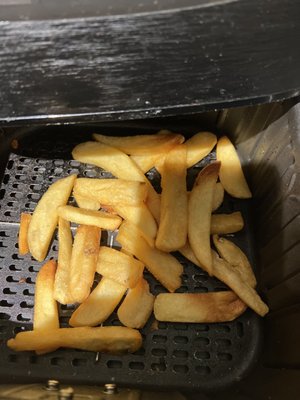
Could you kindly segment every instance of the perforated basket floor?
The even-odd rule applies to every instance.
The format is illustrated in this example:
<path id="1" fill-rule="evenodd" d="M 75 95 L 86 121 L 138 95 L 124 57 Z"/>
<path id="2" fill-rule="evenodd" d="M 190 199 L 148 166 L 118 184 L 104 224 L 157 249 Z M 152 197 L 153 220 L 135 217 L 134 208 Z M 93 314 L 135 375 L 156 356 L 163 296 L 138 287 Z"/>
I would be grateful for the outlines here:
<path id="1" fill-rule="evenodd" d="M 17 240 L 20 212 L 32 212 L 41 195 L 52 182 L 71 173 L 77 173 L 81 176 L 104 178 L 111 175 L 96 167 L 85 165 L 71 159 L 70 152 L 74 145 L 88 139 L 77 133 L 64 137 L 54 129 L 46 129 L 35 136 L 28 136 L 19 141 L 17 153 L 10 154 L 0 189 L 0 335 L 1 342 L 0 377 L 2 382 L 35 382 L 53 378 L 68 383 L 102 384 L 114 381 L 120 385 L 141 387 L 216 390 L 239 381 L 255 363 L 259 351 L 261 338 L 260 320 L 249 309 L 235 321 L 228 323 L 208 324 L 155 323 L 153 315 L 142 331 L 143 339 L 143 346 L 137 353 L 130 355 L 116 356 L 66 349 L 61 349 L 46 355 L 38 356 L 33 353 L 15 353 L 7 348 L 6 340 L 22 330 L 32 328 L 32 320 L 34 300 L 34 286 L 37 272 L 41 264 L 34 260 L 28 255 L 22 257 L 18 255 Z M 180 255 L 175 254 L 184 266 L 183 284 L 178 292 L 203 292 L 221 290 L 225 288 L 224 284 L 214 279 Z M 226 197 L 220 212 L 242 211 L 246 227 L 250 227 L 249 203 L 245 201 L 237 201 Z M 247 228 L 231 237 L 247 254 L 253 263 L 252 244 L 252 235 Z M 62 327 L 67 327 L 72 306 L 60 306 L 60 321 Z M 153 295 L 166 290 L 146 271 L 145 276 L 149 283 Z M 206 159 L 189 171 L 189 186 L 195 175 L 209 160 Z M 107 245 L 114 245 L 114 234 L 109 233 L 101 240 Z M 57 257 L 57 244 L 55 238 L 47 258 Z M 158 175 L 153 171 L 148 174 L 155 186 L 159 186 Z M 105 324 L 120 325 L 114 313 Z"/>

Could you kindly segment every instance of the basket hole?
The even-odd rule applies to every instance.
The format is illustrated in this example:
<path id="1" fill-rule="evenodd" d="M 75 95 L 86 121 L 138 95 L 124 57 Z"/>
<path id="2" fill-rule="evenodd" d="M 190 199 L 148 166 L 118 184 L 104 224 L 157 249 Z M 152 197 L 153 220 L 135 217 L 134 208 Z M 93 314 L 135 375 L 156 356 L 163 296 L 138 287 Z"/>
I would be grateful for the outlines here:
<path id="1" fill-rule="evenodd" d="M 11 303 L 10 303 L 6 300 L 1 300 L 0 302 L 0 306 L 3 307 L 11 307 L 15 304 Z"/>
<path id="2" fill-rule="evenodd" d="M 194 291 L 196 293 L 206 293 L 208 292 L 208 288 L 207 287 L 199 286 L 195 286 Z"/>
<path id="3" fill-rule="evenodd" d="M 188 343 L 188 338 L 185 336 L 177 336 L 175 337 L 174 337 L 173 341 L 176 343 L 180 344 L 184 344 Z"/>
<path id="4" fill-rule="evenodd" d="M 13 160 L 9 160 L 6 167 L 8 170 L 12 169 L 13 165 L 14 165 L 14 161 Z"/>
<path id="5" fill-rule="evenodd" d="M 10 315 L 6 313 L 2 313 L 1 311 L 0 316 L 0 320 L 9 320 L 10 319 Z"/>
<path id="6" fill-rule="evenodd" d="M 153 335 L 153 342 L 156 343 L 165 343 L 167 341 L 167 337 L 162 335 Z"/>
<path id="7" fill-rule="evenodd" d="M 222 333 L 226 333 L 230 332 L 230 327 L 227 325 L 218 325 L 217 329 L 219 333 L 220 332 Z"/>
<path id="8" fill-rule="evenodd" d="M 237 334 L 239 338 L 240 336 L 240 338 L 244 336 L 244 328 L 242 323 L 241 322 L 237 322 Z"/>
<path id="9" fill-rule="evenodd" d="M 10 178 L 9 174 L 5 174 L 3 179 L 3 183 L 6 184 L 9 182 L 9 178 Z"/>
<path id="10" fill-rule="evenodd" d="M 29 272 L 38 272 L 39 270 L 39 268 L 37 267 L 31 266 L 28 268 Z"/>
<path id="11" fill-rule="evenodd" d="M 177 291 L 176 289 L 176 293 L 184 293 L 188 292 L 188 287 L 186 285 L 182 285 Z"/>
<path id="12" fill-rule="evenodd" d="M 186 330 L 188 329 L 188 325 L 184 323 L 177 323 L 173 324 L 174 329 L 177 330 Z"/>
<path id="13" fill-rule="evenodd" d="M 69 321 L 69 317 L 67 316 L 60 316 L 59 319 L 60 324 L 67 325 L 68 325 Z"/>
<path id="14" fill-rule="evenodd" d="M 139 350 L 134 353 L 136 357 L 137 355 L 141 356 L 144 356 L 145 354 L 145 350 L 142 346 Z"/>
<path id="15" fill-rule="evenodd" d="M 221 361 L 228 361 L 232 360 L 232 355 L 229 353 L 221 352 L 223 353 L 217 353 L 217 358 Z"/>
<path id="16" fill-rule="evenodd" d="M 121 362 L 123 361 L 115 360 L 109 360 L 107 363 L 107 367 L 113 369 L 118 369 L 122 368 L 123 363 Z"/>
<path id="17" fill-rule="evenodd" d="M 166 371 L 166 364 L 163 362 L 159 363 L 155 363 L 151 364 L 151 369 L 154 371 L 161 372 Z"/>
<path id="18" fill-rule="evenodd" d="M 12 271 L 21 271 L 21 268 L 17 268 L 16 265 L 13 264 L 9 266 L 9 270 Z"/>
<path id="19" fill-rule="evenodd" d="M 80 358 L 76 358 L 72 360 L 72 365 L 76 367 L 81 366 L 85 366 L 87 364 L 87 360 L 85 359 Z"/>
<path id="20" fill-rule="evenodd" d="M 0 334 L 5 334 L 7 330 L 7 327 L 5 326 L 0 326 Z"/>
<path id="21" fill-rule="evenodd" d="M 33 308 L 33 304 L 31 304 L 26 301 L 22 301 L 20 304 L 20 307 L 23 308 L 29 308 L 29 309 Z"/>
<path id="22" fill-rule="evenodd" d="M 203 282 L 207 282 L 208 278 L 208 276 L 203 274 L 194 274 L 193 276 L 193 280 L 196 282 L 202 283 Z"/>
<path id="23" fill-rule="evenodd" d="M 23 292 L 23 295 L 29 296 L 33 297 L 34 296 L 34 292 L 30 292 L 29 289 L 25 289 Z"/>
<path id="24" fill-rule="evenodd" d="M 24 317 L 22 314 L 18 314 L 17 319 L 19 321 L 28 321 L 26 322 L 30 321 L 30 318 Z"/>
<path id="25" fill-rule="evenodd" d="M 195 340 L 195 344 L 202 345 L 208 345 L 209 343 L 209 339 L 207 338 L 201 337 L 197 337 Z"/>
<path id="26" fill-rule="evenodd" d="M 15 282 L 19 282 L 19 280 L 14 278 L 13 276 L 7 276 L 6 279 L 7 282 L 11 283 L 12 282 L 17 283 Z"/>
<path id="27" fill-rule="evenodd" d="M 229 347 L 231 345 L 231 341 L 228 339 L 216 339 L 215 343 L 219 346 L 225 347 Z"/>
<path id="28" fill-rule="evenodd" d="M 12 256 L 12 259 L 17 260 L 21 260 L 21 259 L 18 254 L 14 253 Z"/>
<path id="29" fill-rule="evenodd" d="M 129 368 L 133 370 L 144 370 L 145 366 L 144 363 L 140 362 L 130 362 L 129 364 Z"/>
<path id="30" fill-rule="evenodd" d="M 35 281 L 31 279 L 33 278 L 29 277 L 27 278 L 26 279 L 26 283 L 33 284 L 35 284 Z"/>
<path id="31" fill-rule="evenodd" d="M 4 288 L 3 290 L 3 294 L 13 295 L 17 293 L 17 292 L 12 291 L 11 289 L 7 287 L 8 288 Z"/>
<path id="32" fill-rule="evenodd" d="M 181 350 L 174 350 L 173 355 L 173 357 L 178 358 L 188 358 L 189 353 L 187 351 Z"/>
<path id="33" fill-rule="evenodd" d="M 197 351 L 194 353 L 194 358 L 201 360 L 205 360 L 210 359 L 210 355 L 209 352 L 205 352 Z"/>
<path id="34" fill-rule="evenodd" d="M 54 357 L 53 359 L 52 357 L 50 361 L 51 365 L 59 366 L 63 366 L 65 363 L 63 358 L 59 357 Z"/>
<path id="35" fill-rule="evenodd" d="M 184 373 L 184 374 L 188 372 L 189 368 L 185 365 L 174 365 L 173 367 L 173 371 L 177 373 Z"/>
<path id="36" fill-rule="evenodd" d="M 164 349 L 152 349 L 151 354 L 158 357 L 163 357 L 167 355 L 167 351 Z"/>
<path id="37" fill-rule="evenodd" d="M 5 189 L 0 189 L 0 199 L 2 200 L 4 198 L 5 194 Z"/>
<path id="38" fill-rule="evenodd" d="M 196 366 L 195 369 L 195 371 L 199 374 L 204 376 L 210 374 L 211 371 L 209 367 L 207 366 Z"/>
<path id="39" fill-rule="evenodd" d="M 4 231 L 0 231 L 0 237 L 9 237 L 9 235 Z"/>

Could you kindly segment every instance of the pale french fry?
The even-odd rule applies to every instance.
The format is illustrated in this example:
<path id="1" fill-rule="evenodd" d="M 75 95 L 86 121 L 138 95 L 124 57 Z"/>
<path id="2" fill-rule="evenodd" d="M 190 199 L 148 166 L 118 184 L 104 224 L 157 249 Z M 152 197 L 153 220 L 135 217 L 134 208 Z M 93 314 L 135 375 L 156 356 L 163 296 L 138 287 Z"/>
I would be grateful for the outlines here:
<path id="1" fill-rule="evenodd" d="M 104 246 L 100 248 L 98 259 L 96 271 L 105 278 L 109 278 L 113 280 L 126 287 L 131 288 L 135 287 L 142 277 L 143 273 L 144 267 L 143 263 L 129 255 L 109 247 L 104 247 Z"/>
<path id="2" fill-rule="evenodd" d="M 231 265 L 237 269 L 240 273 L 243 278 L 248 284 L 250 286 L 255 288 L 257 282 L 251 266 L 249 261 L 247 257 L 241 249 L 232 242 L 228 240 L 217 235 L 213 235 L 213 241 L 216 248 L 221 257 Z"/>
<path id="3" fill-rule="evenodd" d="M 220 163 L 212 163 L 201 170 L 197 178 L 197 183 L 193 188 L 189 196 L 188 223 L 188 236 L 190 244 L 197 258 L 202 265 L 204 265 L 207 271 L 210 275 L 213 273 L 212 268 L 212 260 L 210 243 L 211 215 L 213 202 L 213 198 L 220 165 Z"/>
<path id="4" fill-rule="evenodd" d="M 39 261 L 43 261 L 48 251 L 49 246 L 58 222 L 58 207 L 66 204 L 71 192 L 77 175 L 71 175 L 53 183 L 43 195 L 39 201 L 33 213 L 31 221 L 28 230 L 28 245 L 32 256 Z"/>
<path id="5" fill-rule="evenodd" d="M 100 205 L 106 204 L 107 205 L 116 205 L 121 204 L 135 206 L 141 205 L 147 199 L 148 189 L 146 183 L 144 182 L 131 181 L 122 179 L 102 179 L 80 178 L 75 181 L 73 193 L 77 196 L 85 197 L 100 203 Z"/>
<path id="6" fill-rule="evenodd" d="M 216 153 L 217 157 L 217 160 L 221 162 L 221 166 L 220 170 L 219 175 L 220 180 L 224 188 L 230 195 L 234 197 L 247 199 L 252 197 L 252 195 L 245 178 L 243 172 L 239 158 L 235 149 L 228 137 L 224 136 L 218 140 Z"/>
<path id="7" fill-rule="evenodd" d="M 93 164 L 111 172 L 116 177 L 122 179 L 127 179 L 135 181 L 144 182 L 147 184 L 148 190 L 147 204 L 156 221 L 159 221 L 160 211 L 160 198 L 142 171 L 138 167 L 133 160 L 131 160 L 129 156 L 116 148 L 104 144 L 99 142 L 87 142 L 77 145 L 72 152 L 73 158 L 81 162 Z"/>
<path id="8" fill-rule="evenodd" d="M 164 158 L 166 153 L 160 153 L 162 154 L 148 155 L 131 155 L 130 157 L 143 172 L 145 173 L 147 172 L 155 166 L 162 157 Z"/>
<path id="9" fill-rule="evenodd" d="M 187 241 L 185 245 L 180 249 L 179 250 L 180 253 L 189 260 L 196 265 L 202 268 L 201 264 L 200 264 L 195 255 L 188 241 Z"/>
<path id="10" fill-rule="evenodd" d="M 150 292 L 148 283 L 143 279 L 141 279 L 136 287 L 128 291 L 126 296 L 124 300 L 119 308 L 117 313 L 119 319 L 122 324 L 128 327 L 139 329 L 143 328 L 147 321 L 150 316 L 153 309 L 154 297 Z"/>
<path id="11" fill-rule="evenodd" d="M 212 323 L 232 321 L 242 314 L 247 307 L 237 296 L 233 291 L 222 291 L 221 292 L 199 293 L 162 293 L 157 296 L 154 303 L 154 312 L 155 318 L 159 321 L 194 323 Z"/>
<path id="12" fill-rule="evenodd" d="M 42 351 L 46 348 L 53 349 L 61 347 L 79 349 L 87 351 L 101 352 L 117 354 L 124 353 L 132 353 L 138 350 L 142 344 L 142 338 L 140 332 L 131 328 L 112 326 L 108 327 L 101 327 L 93 328 L 89 327 L 69 328 L 53 329 L 45 331 L 41 336 L 40 331 L 27 331 L 18 333 L 14 339 L 8 340 L 7 344 L 9 348 L 15 351 Z"/>
<path id="13" fill-rule="evenodd" d="M 100 142 L 110 146 L 115 147 L 127 154 L 134 155 L 152 155 L 156 153 L 162 153 L 167 152 L 172 149 L 175 145 L 183 143 L 184 139 L 183 135 L 176 134 L 169 131 L 164 130 L 158 132 L 158 134 L 142 135 L 130 136 L 126 137 L 122 136 L 107 136 L 99 134 L 93 134 L 94 139 Z"/>
<path id="14" fill-rule="evenodd" d="M 122 219 L 115 215 L 101 211 L 97 211 L 84 209 L 66 205 L 68 206 L 60 206 L 58 209 L 58 215 L 67 221 L 74 222 L 78 224 L 93 226 L 100 228 L 109 230 L 113 230 L 117 229 L 122 221 Z"/>
<path id="15" fill-rule="evenodd" d="M 113 208 L 116 213 L 124 219 L 129 221 L 136 225 L 142 232 L 144 237 L 151 246 L 154 247 L 154 240 L 156 236 L 157 232 L 157 225 L 153 216 L 150 212 L 148 208 L 144 203 L 139 206 L 131 206 L 119 204 L 120 205 L 114 205 Z"/>
<path id="16" fill-rule="evenodd" d="M 80 303 L 88 297 L 92 286 L 97 265 L 101 234 L 101 230 L 94 226 L 88 226 L 82 225 L 77 228 L 74 240 L 71 259 L 70 276 L 70 280 L 69 285 L 70 295 L 74 302 Z"/>
<path id="17" fill-rule="evenodd" d="M 19 232 L 18 241 L 19 254 L 21 255 L 25 255 L 29 252 L 28 241 L 28 230 L 31 219 L 31 214 L 25 213 L 21 213 L 20 222 Z"/>
<path id="18" fill-rule="evenodd" d="M 211 234 L 225 234 L 234 233 L 239 231 L 243 229 L 244 225 L 244 221 L 240 211 L 239 211 L 228 214 L 215 214 L 211 216 Z"/>
<path id="19" fill-rule="evenodd" d="M 183 144 L 173 148 L 166 156 L 162 172 L 161 187 L 162 185 L 160 223 L 155 244 L 158 249 L 167 252 L 176 251 L 185 244 L 187 238 L 188 220 L 188 204 L 186 184 L 186 146 Z"/>
<path id="20" fill-rule="evenodd" d="M 224 195 L 224 189 L 220 181 L 216 183 L 214 194 L 213 197 L 213 204 L 212 211 L 214 211 L 218 209 L 221 205 L 223 203 Z"/>
<path id="21" fill-rule="evenodd" d="M 101 206 L 99 201 L 96 200 L 90 197 L 86 197 L 81 195 L 77 193 L 73 190 L 73 196 L 78 206 L 79 207 L 85 209 L 92 210 L 96 211 L 100 209 Z"/>
<path id="22" fill-rule="evenodd" d="M 121 300 L 127 290 L 126 286 L 122 285 L 111 279 L 103 277 L 100 282 L 85 301 L 74 311 L 70 319 L 69 324 L 74 327 L 85 326 L 96 326 L 103 322 L 109 317 Z"/>
<path id="23" fill-rule="evenodd" d="M 162 285 L 172 292 L 179 288 L 181 284 L 181 275 L 183 271 L 183 267 L 176 258 L 155 248 L 151 248 L 137 227 L 128 221 L 124 221 L 120 227 L 117 237 L 117 241 L 122 245 L 122 249 L 132 254 L 145 264 L 146 267 Z"/>
<path id="24" fill-rule="evenodd" d="M 187 151 L 187 168 L 191 167 L 195 164 L 200 161 L 212 151 L 217 142 L 217 138 L 213 133 L 209 132 L 199 132 L 186 141 Z"/>
<path id="25" fill-rule="evenodd" d="M 73 244 L 72 235 L 70 227 L 70 222 L 63 219 L 59 217 L 58 226 L 58 259 L 57 268 L 55 276 L 54 289 L 54 297 L 59 303 L 64 304 L 69 304 L 74 303 L 69 289 L 70 274 L 71 268 L 72 244 Z"/>

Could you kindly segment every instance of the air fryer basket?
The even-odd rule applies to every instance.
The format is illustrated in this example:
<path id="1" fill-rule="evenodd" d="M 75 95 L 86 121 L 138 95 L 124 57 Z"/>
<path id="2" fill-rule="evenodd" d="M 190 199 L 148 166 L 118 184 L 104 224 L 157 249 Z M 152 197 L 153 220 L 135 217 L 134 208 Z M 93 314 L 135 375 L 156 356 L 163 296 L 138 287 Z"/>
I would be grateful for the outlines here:
<path id="1" fill-rule="evenodd" d="M 259 289 L 264 289 L 265 281 L 261 280 L 261 269 L 256 269 L 256 256 L 259 252 L 259 268 L 264 261 L 265 254 L 260 252 L 274 239 L 267 227 L 259 225 L 269 201 L 268 194 L 258 181 L 268 174 L 271 185 L 274 180 L 278 181 L 277 171 L 272 171 L 271 159 L 281 165 L 282 178 L 291 166 L 283 163 L 292 161 L 283 155 L 283 149 L 280 140 L 271 142 L 272 126 L 264 132 L 258 134 L 285 111 L 287 105 L 272 105 L 207 113 L 202 115 L 181 118 L 141 121 L 94 126 L 54 126 L 8 131 L 2 136 L 2 159 L 7 159 L 0 191 L 0 287 L 1 291 L 0 312 L 0 333 L 1 345 L 0 378 L 2 382 L 31 382 L 44 381 L 49 378 L 59 378 L 60 382 L 72 383 L 99 384 L 114 382 L 124 386 L 148 387 L 164 389 L 178 388 L 184 390 L 198 389 L 212 391 L 233 385 L 249 374 L 261 355 L 262 331 L 262 321 L 250 310 L 233 322 L 218 324 L 203 324 L 155 323 L 153 316 L 143 330 L 143 347 L 133 355 L 115 356 L 65 349 L 61 349 L 46 355 L 38 356 L 33 353 L 15 353 L 7 348 L 5 341 L 23 329 L 31 329 L 34 298 L 34 283 L 40 264 L 28 256 L 18 256 L 17 237 L 20 212 L 32 212 L 37 202 L 49 185 L 57 179 L 72 173 L 77 173 L 81 176 L 103 178 L 111 177 L 109 173 L 93 166 L 81 164 L 71 159 L 71 150 L 76 144 L 89 139 L 92 132 L 96 131 L 120 135 L 155 132 L 155 128 L 170 128 L 183 133 L 187 136 L 200 130 L 211 129 L 219 134 L 227 131 L 236 145 L 245 164 L 245 169 L 254 193 L 254 199 L 249 201 L 234 199 L 227 195 L 218 212 L 241 211 L 245 220 L 245 229 L 231 237 L 246 253 L 254 266 L 261 284 Z M 209 276 L 182 256 L 175 254 L 184 266 L 183 284 L 179 291 L 204 292 L 224 289 L 226 285 Z M 203 160 L 188 172 L 188 186 L 190 186 L 196 173 L 212 159 L 214 154 Z M 72 311 L 72 306 L 60 306 L 61 326 L 68 326 L 68 318 Z M 146 277 L 154 294 L 164 291 L 163 287 L 147 272 Z M 102 239 L 103 245 L 116 246 L 113 232 L 109 232 Z M 159 190 L 159 175 L 152 169 L 148 174 L 149 179 Z M 57 243 L 55 237 L 47 258 L 57 257 Z M 105 324 L 119 325 L 115 312 Z M 269 218 L 272 224 L 278 222 L 271 207 Z M 293 147 L 295 143 L 285 135 L 282 142 Z M 254 162 L 260 162 L 260 169 L 256 174 Z M 267 298 L 272 306 L 276 300 L 268 294 Z M 280 121 L 286 120 L 289 128 L 289 117 L 283 117 Z M 283 227 L 289 224 L 289 216 Z M 262 147 L 268 142 L 267 150 Z M 242 125 L 248 128 L 242 131 Z"/>

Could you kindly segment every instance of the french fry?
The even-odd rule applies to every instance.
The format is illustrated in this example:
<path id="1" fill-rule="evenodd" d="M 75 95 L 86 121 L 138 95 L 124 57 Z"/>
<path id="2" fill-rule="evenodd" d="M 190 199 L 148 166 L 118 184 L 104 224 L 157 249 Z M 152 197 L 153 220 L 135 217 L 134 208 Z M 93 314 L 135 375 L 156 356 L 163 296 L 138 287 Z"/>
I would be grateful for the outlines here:
<path id="1" fill-rule="evenodd" d="M 180 253 L 190 261 L 196 265 L 202 268 L 202 267 L 195 255 L 188 241 L 187 241 L 185 245 L 180 249 L 179 250 Z"/>
<path id="2" fill-rule="evenodd" d="M 69 285 L 70 295 L 74 302 L 81 303 L 88 297 L 92 286 L 97 265 L 101 234 L 101 230 L 94 226 L 88 226 L 82 225 L 77 228 L 74 240 L 71 259 L 70 276 L 70 280 Z"/>
<path id="3" fill-rule="evenodd" d="M 109 317 L 121 300 L 127 290 L 126 286 L 122 285 L 111 279 L 103 277 L 100 282 L 85 301 L 74 311 L 70 319 L 69 324 L 74 327 L 85 326 L 96 326 L 103 322 Z"/>
<path id="4" fill-rule="evenodd" d="M 111 172 L 116 177 L 122 179 L 127 179 L 141 182 L 145 182 L 148 188 L 148 193 L 147 204 L 156 221 L 159 221 L 160 211 L 160 198 L 142 171 L 138 167 L 135 162 L 131 160 L 129 156 L 116 148 L 107 145 L 99 142 L 87 142 L 77 145 L 72 152 L 73 158 L 81 162 L 93 164 Z M 107 204 L 109 203 L 103 202 Z"/>
<path id="5" fill-rule="evenodd" d="M 162 293 L 157 296 L 154 303 L 154 312 L 155 318 L 159 321 L 194 323 L 212 323 L 232 321 L 242 314 L 247 307 L 237 296 L 233 291 L 222 291 L 221 292 L 199 293 Z"/>
<path id="6" fill-rule="evenodd" d="M 191 167 L 195 164 L 200 161 L 212 151 L 217 142 L 217 138 L 213 133 L 209 132 L 199 132 L 186 141 L 187 153 L 187 168 Z"/>
<path id="7" fill-rule="evenodd" d="M 21 255 L 25 255 L 29 252 L 28 241 L 28 230 L 31 219 L 31 214 L 25 213 L 21 213 L 20 222 L 19 232 L 18 241 L 19 254 Z"/>
<path id="8" fill-rule="evenodd" d="M 146 183 L 144 182 L 131 181 L 122 179 L 102 179 L 78 178 L 75 183 L 73 192 L 75 195 L 75 199 L 80 196 L 93 200 L 100 203 L 100 205 L 104 204 L 109 205 L 118 205 L 118 204 L 134 206 L 140 206 L 147 199 L 148 189 Z"/>
<path id="9" fill-rule="evenodd" d="M 78 206 L 79 207 L 85 209 L 92 210 L 96 211 L 100 209 L 101 206 L 99 201 L 96 200 L 90 197 L 86 197 L 81 195 L 73 191 L 73 196 Z"/>
<path id="10" fill-rule="evenodd" d="M 172 292 L 179 288 L 181 284 L 181 275 L 183 271 L 183 267 L 176 258 L 169 254 L 152 247 L 148 244 L 137 227 L 128 221 L 124 221 L 120 227 L 117 237 L 117 241 L 122 245 L 122 249 L 132 254 L 145 264 L 146 267 L 162 285 Z"/>
<path id="11" fill-rule="evenodd" d="M 53 349 L 61 347 L 77 349 L 88 351 L 111 353 L 115 354 L 128 353 L 133 353 L 141 347 L 142 343 L 142 338 L 139 331 L 125 327 L 110 326 L 108 327 L 101 327 L 93 328 L 89 327 L 69 328 L 53 329 L 45 331 L 41 336 L 40 331 L 27 331 L 18 333 L 14 339 L 8 340 L 7 344 L 9 348 L 15 351 L 43 351 L 44 348 Z"/>
<path id="12" fill-rule="evenodd" d="M 206 269 L 210 276 L 213 272 L 212 267 L 212 260 L 210 242 L 211 219 L 211 215 L 213 203 L 213 197 L 219 170 L 220 167 L 220 163 L 213 163 L 201 170 L 197 178 L 197 183 L 193 188 L 189 196 L 188 235 L 189 241 L 195 255 L 199 261 Z"/>
<path id="13" fill-rule="evenodd" d="M 150 292 L 148 282 L 141 278 L 137 286 L 129 290 L 124 300 L 119 308 L 117 313 L 119 319 L 122 324 L 128 327 L 139 329 L 143 328 L 147 321 L 150 316 L 153 309 L 154 300 L 154 296 Z"/>
<path id="14" fill-rule="evenodd" d="M 215 214 L 211 216 L 211 234 L 225 234 L 234 233 L 239 231 L 243 229 L 244 225 L 244 221 L 241 212 L 237 211 L 230 214 Z"/>
<path id="15" fill-rule="evenodd" d="M 214 211 L 218 209 L 221 205 L 223 203 L 224 197 L 224 189 L 221 183 L 219 182 L 216 183 L 214 194 L 213 197 L 213 204 L 212 211 Z"/>
<path id="16" fill-rule="evenodd" d="M 101 211 L 97 211 L 84 209 L 66 205 L 68 206 L 60 206 L 58 209 L 58 215 L 68 221 L 73 222 L 84 225 L 95 226 L 99 228 L 110 230 L 114 230 L 118 228 L 123 219 L 115 215 Z"/>
<path id="17" fill-rule="evenodd" d="M 221 166 L 220 170 L 219 175 L 220 180 L 224 188 L 231 196 L 239 198 L 247 199 L 252 197 L 252 195 L 245 178 L 238 155 L 233 145 L 229 139 L 225 136 L 224 136 L 218 140 L 216 154 L 217 156 L 217 160 L 221 162 Z"/>
<path id="18" fill-rule="evenodd" d="M 55 276 L 54 289 L 54 297 L 59 303 L 64 304 L 69 304 L 74 303 L 69 289 L 70 273 L 71 266 L 72 246 L 73 243 L 71 230 L 70 227 L 70 222 L 63 219 L 59 217 L 58 226 L 58 259 L 57 268 Z"/>
<path id="19" fill-rule="evenodd" d="M 100 248 L 98 259 L 96 271 L 102 276 L 113 280 L 126 287 L 131 288 L 135 287 L 142 277 L 143 273 L 144 267 L 143 263 L 132 257 L 124 253 L 109 247 L 104 247 L 104 246 Z"/>
<path id="20" fill-rule="evenodd" d="M 136 225 L 140 230 L 143 234 L 143 236 L 152 247 L 154 247 L 154 240 L 156 236 L 157 232 L 157 225 L 153 216 L 150 212 L 148 208 L 144 203 L 139 206 L 131 206 L 119 204 L 120 205 L 114 205 L 113 208 L 116 213 L 124 219 L 129 221 Z"/>
<path id="21" fill-rule="evenodd" d="M 162 185 L 160 223 L 155 244 L 158 249 L 167 252 L 176 251 L 185 244 L 187 238 L 188 202 L 186 184 L 186 146 L 182 144 L 173 148 L 166 156 L 162 172 L 161 187 Z"/>
<path id="22" fill-rule="evenodd" d="M 237 269 L 240 273 L 243 278 L 248 284 L 250 286 L 255 288 L 257 282 L 250 263 L 248 259 L 242 250 L 232 242 L 228 240 L 217 235 L 213 235 L 213 241 L 216 248 L 221 257 L 231 265 Z"/>
<path id="23" fill-rule="evenodd" d="M 158 132 L 158 134 L 142 135 L 130 136 L 126 137 L 122 136 L 107 136 L 99 134 L 93 134 L 94 139 L 97 141 L 113 147 L 115 147 L 127 154 L 134 155 L 152 155 L 157 153 L 162 153 L 170 151 L 175 145 L 183 143 L 184 137 L 179 134 L 175 134 L 167 130 L 163 130 Z"/>
<path id="24" fill-rule="evenodd" d="M 48 251 L 49 246 L 58 222 L 58 207 L 66 204 L 71 192 L 77 175 L 71 175 L 53 183 L 43 195 L 39 201 L 33 213 L 28 230 L 28 245 L 32 256 L 39 261 L 43 261 Z"/>
<path id="25" fill-rule="evenodd" d="M 166 153 L 159 153 L 161 154 L 149 155 L 131 155 L 130 157 L 141 170 L 145 173 L 147 172 L 155 166 L 159 161 L 162 157 L 164 159 Z"/>

